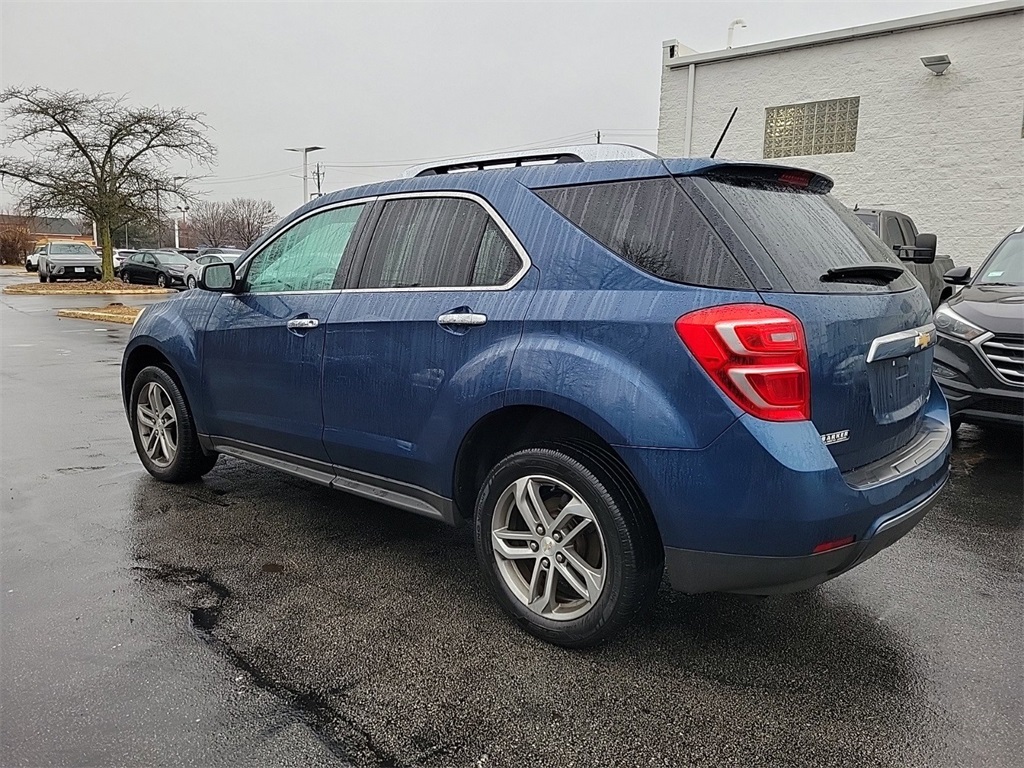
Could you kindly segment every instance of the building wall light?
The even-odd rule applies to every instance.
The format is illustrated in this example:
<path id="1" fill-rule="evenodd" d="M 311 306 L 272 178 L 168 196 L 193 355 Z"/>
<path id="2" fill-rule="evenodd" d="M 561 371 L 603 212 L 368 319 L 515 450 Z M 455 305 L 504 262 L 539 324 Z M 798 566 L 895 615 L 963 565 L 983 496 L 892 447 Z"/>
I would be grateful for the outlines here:
<path id="1" fill-rule="evenodd" d="M 925 67 L 936 75 L 943 75 L 950 66 L 951 61 L 948 55 L 941 55 L 925 56 L 920 59 Z"/>

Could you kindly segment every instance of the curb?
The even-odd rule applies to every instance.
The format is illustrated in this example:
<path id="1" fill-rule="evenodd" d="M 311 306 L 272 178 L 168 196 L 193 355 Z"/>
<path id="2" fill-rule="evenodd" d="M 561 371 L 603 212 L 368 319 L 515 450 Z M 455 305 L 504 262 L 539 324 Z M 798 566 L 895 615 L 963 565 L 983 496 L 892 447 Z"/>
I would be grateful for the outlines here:
<path id="1" fill-rule="evenodd" d="M 20 285 L 8 285 L 3 290 L 4 294 L 39 296 L 48 295 L 109 295 L 113 296 L 122 295 L 163 295 L 176 293 L 170 289 L 134 289 L 130 288 L 113 290 L 70 289 L 49 291 L 27 290 Z M 34 287 L 35 283 L 29 284 Z"/>
<path id="2" fill-rule="evenodd" d="M 116 323 L 133 325 L 138 315 L 134 317 L 127 317 L 121 314 L 109 313 L 98 310 L 87 310 L 61 309 L 55 314 L 60 317 Z"/>

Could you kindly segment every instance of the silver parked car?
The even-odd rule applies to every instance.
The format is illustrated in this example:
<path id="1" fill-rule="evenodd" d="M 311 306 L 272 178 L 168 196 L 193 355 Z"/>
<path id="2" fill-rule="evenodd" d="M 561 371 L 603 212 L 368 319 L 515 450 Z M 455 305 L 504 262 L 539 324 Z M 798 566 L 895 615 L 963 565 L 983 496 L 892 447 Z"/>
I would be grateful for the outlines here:
<path id="1" fill-rule="evenodd" d="M 101 260 L 90 246 L 84 243 L 70 241 L 68 242 L 49 242 L 40 253 L 38 266 L 39 282 L 54 282 L 60 279 L 100 280 L 102 276 Z"/>
<path id="2" fill-rule="evenodd" d="M 239 249 L 217 248 L 211 248 L 190 262 L 184 272 L 184 280 L 187 288 L 191 289 L 196 288 L 199 275 L 204 265 L 215 263 L 235 263 L 244 251 Z"/>

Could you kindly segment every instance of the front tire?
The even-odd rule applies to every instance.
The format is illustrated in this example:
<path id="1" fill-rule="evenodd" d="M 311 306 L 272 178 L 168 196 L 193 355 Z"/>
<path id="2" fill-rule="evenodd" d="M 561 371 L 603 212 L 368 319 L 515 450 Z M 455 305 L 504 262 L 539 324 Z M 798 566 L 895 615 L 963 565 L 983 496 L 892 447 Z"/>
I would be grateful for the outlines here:
<path id="1" fill-rule="evenodd" d="M 167 288 L 167 277 L 162 273 L 158 275 L 157 282 L 157 286 L 161 288 Z"/>
<path id="2" fill-rule="evenodd" d="M 190 275 L 187 279 L 186 284 L 188 289 L 195 290 L 197 286 L 196 278 Z"/>
<path id="3" fill-rule="evenodd" d="M 628 624 L 652 599 L 662 576 L 663 552 L 654 522 L 643 500 L 614 456 L 595 446 L 576 444 L 526 449 L 510 455 L 491 470 L 479 492 L 476 506 L 475 533 L 476 552 L 486 582 L 504 610 L 526 631 L 547 642 L 568 647 L 583 648 L 604 642 Z"/>
<path id="4" fill-rule="evenodd" d="M 189 408 L 180 387 L 167 372 L 155 365 L 143 369 L 133 382 L 130 401 L 130 422 L 137 453 L 148 472 L 159 480 L 170 483 L 179 483 L 197 480 L 212 469 L 217 459 L 217 454 L 208 455 L 203 453 Z"/>

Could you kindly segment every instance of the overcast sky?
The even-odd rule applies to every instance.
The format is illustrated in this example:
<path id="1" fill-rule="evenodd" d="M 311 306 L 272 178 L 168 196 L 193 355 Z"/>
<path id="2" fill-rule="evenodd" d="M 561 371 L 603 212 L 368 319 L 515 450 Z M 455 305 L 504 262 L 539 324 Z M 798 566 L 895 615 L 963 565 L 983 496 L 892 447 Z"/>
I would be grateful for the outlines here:
<path id="1" fill-rule="evenodd" d="M 593 141 L 593 131 L 602 130 L 603 138 L 656 148 L 662 40 L 675 38 L 700 52 L 725 48 L 728 22 L 742 16 L 748 27 L 735 30 L 734 47 L 975 4 L 965 0 L 860 0 L 856 2 L 581 2 L 350 3 L 346 2 L 23 2 L 0 0 L 0 80 L 3 85 L 31 85 L 123 94 L 140 103 L 182 107 L 206 113 L 219 154 L 205 188 L 214 199 L 246 196 L 270 199 L 282 215 L 301 203 L 301 158 L 284 147 L 319 144 L 327 148 L 309 157 L 326 165 L 325 191 L 394 176 L 414 161 L 529 145 Z M 11 194 L 0 191 L 0 208 L 12 205 Z"/>

